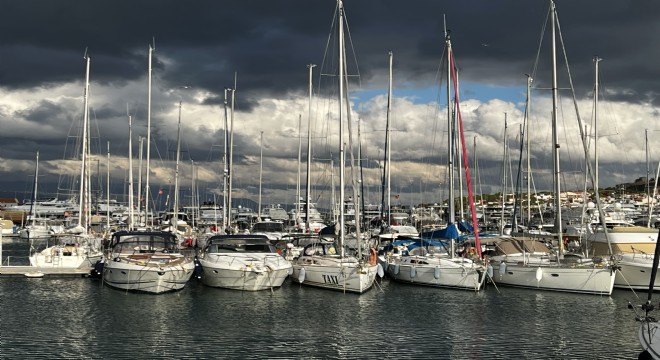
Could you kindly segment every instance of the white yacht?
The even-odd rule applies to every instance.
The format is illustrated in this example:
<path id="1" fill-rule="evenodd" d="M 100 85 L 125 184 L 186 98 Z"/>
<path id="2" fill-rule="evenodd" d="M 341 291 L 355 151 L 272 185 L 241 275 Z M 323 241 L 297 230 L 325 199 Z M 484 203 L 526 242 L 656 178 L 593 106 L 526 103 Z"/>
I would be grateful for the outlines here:
<path id="1" fill-rule="evenodd" d="M 238 290 L 253 291 L 272 289 L 280 287 L 292 270 L 291 263 L 279 254 L 265 235 L 217 235 L 208 239 L 205 248 L 199 256 L 198 260 L 202 268 L 202 281 L 204 285 Z"/>
<path id="2" fill-rule="evenodd" d="M 121 231 L 113 234 L 110 243 L 110 248 L 107 254 L 103 271 L 103 282 L 112 287 L 119 289 L 157 294 L 182 289 L 192 276 L 195 268 L 193 255 L 180 252 L 177 237 L 169 232 Z"/>

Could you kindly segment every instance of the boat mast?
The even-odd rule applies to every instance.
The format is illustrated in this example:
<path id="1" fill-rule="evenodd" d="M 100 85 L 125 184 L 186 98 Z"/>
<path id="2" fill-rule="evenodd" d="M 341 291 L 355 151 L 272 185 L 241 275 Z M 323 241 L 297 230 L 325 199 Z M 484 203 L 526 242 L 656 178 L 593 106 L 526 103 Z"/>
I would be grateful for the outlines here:
<path id="1" fill-rule="evenodd" d="M 129 230 L 133 230 L 134 226 L 134 203 L 133 199 L 134 195 L 133 186 L 133 167 L 132 162 L 133 158 L 132 149 L 132 116 L 128 115 L 129 139 L 128 160 L 129 164 L 128 166 L 129 176 L 128 186 L 129 200 L 129 217 L 128 226 Z"/>
<path id="2" fill-rule="evenodd" d="M 86 51 L 84 58 L 86 62 L 86 69 L 85 82 L 84 97 L 83 126 L 81 158 L 81 173 L 80 182 L 78 226 L 84 228 L 83 233 L 87 233 L 87 227 L 88 223 L 87 212 L 89 209 L 86 207 L 88 198 L 87 186 L 89 186 L 87 179 L 86 165 L 88 152 L 87 145 L 89 115 L 88 114 L 89 110 L 88 106 L 89 90 L 89 76 L 91 59 Z"/>
<path id="3" fill-rule="evenodd" d="M 531 101 L 531 90 L 532 78 L 530 74 L 526 74 L 527 78 L 527 102 L 525 110 L 526 129 L 527 139 L 526 137 L 527 147 L 527 178 L 527 222 L 526 224 L 528 227 L 531 222 L 531 165 L 530 142 L 530 135 L 529 131 L 530 127 Z"/>
<path id="4" fill-rule="evenodd" d="M 307 155 L 307 168 L 306 191 L 306 223 L 305 221 L 306 228 L 305 232 L 310 230 L 310 217 L 311 187 L 311 166 L 312 152 L 311 137 L 312 115 L 312 88 L 313 68 L 317 65 L 311 64 L 307 65 L 309 72 L 309 93 L 308 116 L 308 132 Z"/>
<path id="5" fill-rule="evenodd" d="M 179 197 L 179 174 L 180 152 L 180 137 L 181 121 L 182 101 L 179 101 L 178 112 L 177 144 L 176 151 L 175 175 L 174 194 L 174 212 L 173 216 L 170 221 L 170 225 L 173 233 L 176 234 L 178 233 L 178 219 Z"/>
<path id="6" fill-rule="evenodd" d="M 110 143 L 111 142 L 107 141 L 107 162 L 106 185 L 106 207 L 107 205 L 106 212 L 106 230 L 109 234 L 110 226 Z"/>
<path id="7" fill-rule="evenodd" d="M 229 218 L 231 215 L 231 209 L 227 209 L 228 204 L 228 200 L 227 191 L 229 175 L 228 162 L 228 139 L 229 135 L 228 120 L 228 110 L 227 93 L 229 89 L 225 87 L 224 92 L 224 111 L 225 115 L 224 120 L 224 152 L 223 167 L 224 165 L 223 174 L 223 226 L 226 230 L 230 224 Z"/>
<path id="8" fill-rule="evenodd" d="M 339 99 L 338 103 L 339 137 L 340 182 L 339 207 L 339 240 L 340 254 L 343 259 L 344 256 L 345 230 L 345 210 L 343 204 L 345 196 L 345 148 L 343 136 L 343 120 L 344 82 L 344 36 L 343 25 L 344 19 L 343 4 L 342 0 L 338 0 L 338 39 L 339 43 L 338 50 L 338 93 Z"/>
<path id="9" fill-rule="evenodd" d="M 507 131 L 508 129 L 507 114 L 505 111 L 504 128 L 503 155 L 502 166 L 503 171 L 502 182 L 502 197 L 501 202 L 500 225 L 500 235 L 503 235 L 505 224 L 504 214 L 505 212 L 505 204 L 507 177 L 506 178 L 507 173 L 506 171 L 508 148 L 508 136 Z"/>
<path id="10" fill-rule="evenodd" d="M 386 132 L 386 147 L 385 145 L 386 158 L 384 168 L 384 176 L 386 176 L 386 188 L 387 192 L 386 197 L 387 201 L 386 205 L 387 209 L 387 218 L 386 223 L 388 227 L 391 225 L 391 162 L 391 121 L 393 86 L 393 52 L 389 50 L 388 55 L 389 59 L 388 82 L 388 98 L 387 109 Z"/>
<path id="11" fill-rule="evenodd" d="M 137 198 L 137 205 L 136 209 L 138 214 L 139 224 L 142 224 L 141 208 L 141 204 L 142 192 L 141 194 L 142 186 L 142 181 L 143 149 L 144 137 L 140 136 L 139 139 L 139 156 L 138 175 Z"/>
<path id="12" fill-rule="evenodd" d="M 235 72 L 234 86 L 231 90 L 231 103 L 230 126 L 229 151 L 228 182 L 228 213 L 231 221 L 232 200 L 233 170 L 233 140 L 234 134 L 233 130 L 234 124 L 235 99 L 236 83 L 237 74 Z M 231 224 L 231 222 L 228 223 Z"/>
<path id="13" fill-rule="evenodd" d="M 597 191 L 599 190 L 599 163 L 598 140 L 598 124 L 597 119 L 598 105 L 599 83 L 599 62 L 603 60 L 596 55 L 593 59 L 595 66 L 595 74 L 594 97 L 594 152 L 595 152 L 594 156 L 595 162 L 594 175 L 595 179 L 594 190 Z M 647 168 L 647 181 L 648 179 L 648 167 Z"/>
<path id="14" fill-rule="evenodd" d="M 448 180 L 449 186 L 448 193 L 449 197 L 448 204 L 448 221 L 447 219 L 448 226 L 455 223 L 454 184 L 454 167 L 453 163 L 454 159 L 454 136 L 451 101 L 451 79 L 452 73 L 451 62 L 452 50 L 451 45 L 450 32 L 445 28 L 446 49 L 447 55 L 447 110 L 448 132 Z"/>
<path id="15" fill-rule="evenodd" d="M 30 208 L 30 213 L 32 222 L 31 223 L 33 227 L 36 225 L 36 211 L 37 199 L 39 166 L 39 150 L 37 150 L 36 154 L 35 177 L 34 182 L 33 199 Z M 29 238 L 29 234 L 28 232 L 28 236 Z"/>
<path id="16" fill-rule="evenodd" d="M 149 44 L 148 61 L 148 96 L 147 119 L 147 135 L 146 158 L 146 167 L 145 190 L 145 224 L 149 227 L 149 220 L 150 182 L 150 163 L 151 125 L 151 112 L 152 90 L 152 55 L 156 45 Z M 151 225 L 153 227 L 153 217 Z"/>
<path id="17" fill-rule="evenodd" d="M 301 116 L 299 113 L 298 130 L 299 145 L 298 152 L 298 167 L 296 189 L 296 196 L 294 204 L 296 208 L 295 217 L 295 224 L 298 228 L 300 226 L 301 212 L 302 211 L 301 192 L 300 185 L 301 187 L 301 157 L 302 147 L 301 124 Z"/>
<path id="18" fill-rule="evenodd" d="M 259 183 L 258 208 L 258 221 L 262 221 L 261 217 L 262 201 L 262 183 L 263 161 L 263 131 L 261 131 L 260 134 L 260 162 Z"/>
<path id="19" fill-rule="evenodd" d="M 562 234 L 563 234 L 561 218 L 561 201 L 560 196 L 561 192 L 560 179 L 560 173 L 559 146 L 557 123 L 558 91 L 557 84 L 556 41 L 555 37 L 556 25 L 556 21 L 555 17 L 556 13 L 555 4 L 554 0 L 550 0 L 551 31 L 551 43 L 552 83 L 551 87 L 552 91 L 552 126 L 553 148 L 552 157 L 553 155 L 554 193 L 555 221 L 555 231 L 558 237 L 559 249 L 559 256 L 561 257 L 563 253 L 563 247 Z"/>

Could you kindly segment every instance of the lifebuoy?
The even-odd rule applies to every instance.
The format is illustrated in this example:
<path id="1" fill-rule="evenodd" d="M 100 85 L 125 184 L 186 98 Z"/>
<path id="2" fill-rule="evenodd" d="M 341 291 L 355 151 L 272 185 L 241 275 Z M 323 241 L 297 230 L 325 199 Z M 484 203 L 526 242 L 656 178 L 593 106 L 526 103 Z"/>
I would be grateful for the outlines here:
<path id="1" fill-rule="evenodd" d="M 369 264 L 372 265 L 376 265 L 377 263 L 377 253 L 375 249 L 376 248 L 371 248 L 370 252 L 371 252 L 369 259 Z"/>
<path id="2" fill-rule="evenodd" d="M 477 252 L 476 249 L 477 248 L 471 247 L 468 250 L 468 255 L 472 256 L 476 255 Z"/>

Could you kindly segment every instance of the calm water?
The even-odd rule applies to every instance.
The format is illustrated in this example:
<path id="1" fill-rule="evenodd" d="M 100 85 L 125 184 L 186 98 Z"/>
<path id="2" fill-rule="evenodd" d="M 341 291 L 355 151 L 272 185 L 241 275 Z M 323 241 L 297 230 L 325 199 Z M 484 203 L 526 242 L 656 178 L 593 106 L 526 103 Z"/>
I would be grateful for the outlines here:
<path id="1" fill-rule="evenodd" d="M 630 359 L 637 358 L 639 347 L 636 337 L 637 326 L 625 300 L 636 298 L 632 292 L 616 290 L 611 297 L 565 294 L 500 287 L 500 294 L 491 286 L 479 293 L 419 287 L 385 281 L 379 286 L 360 296 L 304 287 L 288 282 L 279 290 L 252 293 L 210 288 L 193 281 L 183 291 L 161 295 L 129 293 L 112 289 L 93 279 L 17 278 L 0 277 L 0 358 L 241 358 L 391 358 L 478 359 Z"/>

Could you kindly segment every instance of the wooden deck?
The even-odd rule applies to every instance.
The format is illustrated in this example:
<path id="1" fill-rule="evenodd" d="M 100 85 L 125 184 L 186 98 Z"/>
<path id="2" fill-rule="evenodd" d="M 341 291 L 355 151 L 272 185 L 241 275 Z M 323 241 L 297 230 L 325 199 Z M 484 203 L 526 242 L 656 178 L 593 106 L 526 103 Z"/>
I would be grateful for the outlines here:
<path id="1" fill-rule="evenodd" d="M 92 268 L 69 269 L 57 268 L 38 268 L 30 266 L 0 266 L 0 277 L 48 277 L 52 278 L 75 277 L 88 277 Z"/>

